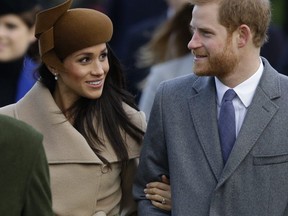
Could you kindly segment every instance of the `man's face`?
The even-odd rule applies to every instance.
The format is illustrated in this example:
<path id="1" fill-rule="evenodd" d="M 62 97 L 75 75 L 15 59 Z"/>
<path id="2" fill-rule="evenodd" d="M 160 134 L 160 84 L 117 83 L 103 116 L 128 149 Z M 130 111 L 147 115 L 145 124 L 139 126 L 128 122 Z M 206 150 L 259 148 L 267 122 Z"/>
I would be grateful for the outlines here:
<path id="1" fill-rule="evenodd" d="M 238 63 L 238 59 L 234 36 L 233 34 L 229 34 L 224 26 L 219 23 L 218 19 L 218 15 L 219 5 L 215 3 L 211 3 L 209 4 L 199 5 L 195 5 L 193 10 L 191 23 L 190 23 L 193 36 L 188 44 L 188 47 L 192 52 L 194 56 L 194 67 L 193 69 L 195 74 L 201 76 L 215 76 L 219 78 L 225 77 L 232 73 L 235 67 Z"/>

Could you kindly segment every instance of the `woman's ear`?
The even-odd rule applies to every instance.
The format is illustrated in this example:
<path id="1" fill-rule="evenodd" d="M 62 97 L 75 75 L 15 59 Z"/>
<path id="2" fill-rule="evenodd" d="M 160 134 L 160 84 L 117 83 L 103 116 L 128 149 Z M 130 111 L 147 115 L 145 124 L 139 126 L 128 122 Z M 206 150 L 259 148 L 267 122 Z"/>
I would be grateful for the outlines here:
<path id="1" fill-rule="evenodd" d="M 47 65 L 48 70 L 52 73 L 53 73 L 53 74 L 57 72 L 55 68 Z"/>
<path id="2" fill-rule="evenodd" d="M 243 24 L 239 26 L 237 30 L 238 34 L 238 38 L 237 43 L 239 48 L 241 48 L 247 45 L 247 44 L 252 37 L 250 28 L 247 25 Z"/>
<path id="3" fill-rule="evenodd" d="M 59 74 L 56 69 L 50 66 L 47 66 L 48 70 L 52 73 L 56 81 L 58 80 L 58 76 Z"/>

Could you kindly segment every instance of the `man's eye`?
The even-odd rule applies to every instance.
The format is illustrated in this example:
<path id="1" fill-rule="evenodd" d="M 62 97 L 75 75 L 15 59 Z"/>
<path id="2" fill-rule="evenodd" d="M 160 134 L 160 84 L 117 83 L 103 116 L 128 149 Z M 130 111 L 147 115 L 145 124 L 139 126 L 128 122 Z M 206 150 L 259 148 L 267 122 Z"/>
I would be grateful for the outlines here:
<path id="1" fill-rule="evenodd" d="M 208 37 L 212 35 L 212 34 L 213 33 L 204 31 L 203 33 L 202 31 L 202 35 L 206 37 Z"/>

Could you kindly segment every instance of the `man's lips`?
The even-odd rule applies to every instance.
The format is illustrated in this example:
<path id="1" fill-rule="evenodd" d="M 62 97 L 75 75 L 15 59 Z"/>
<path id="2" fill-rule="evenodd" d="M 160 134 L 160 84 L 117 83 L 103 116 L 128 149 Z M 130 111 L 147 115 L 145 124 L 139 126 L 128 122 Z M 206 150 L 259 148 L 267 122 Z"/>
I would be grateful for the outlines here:
<path id="1" fill-rule="evenodd" d="M 194 55 L 194 60 L 198 60 L 205 59 L 209 56 L 205 55 L 201 55 L 198 54 Z"/>

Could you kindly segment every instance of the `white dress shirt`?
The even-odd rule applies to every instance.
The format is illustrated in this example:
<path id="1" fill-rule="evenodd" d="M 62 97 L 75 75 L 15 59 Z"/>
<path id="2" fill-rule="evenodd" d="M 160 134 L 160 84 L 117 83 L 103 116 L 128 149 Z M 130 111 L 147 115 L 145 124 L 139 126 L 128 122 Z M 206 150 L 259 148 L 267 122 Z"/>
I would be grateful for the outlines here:
<path id="1" fill-rule="evenodd" d="M 262 61 L 260 57 L 260 63 L 259 67 L 255 73 L 249 78 L 232 89 L 236 92 L 237 96 L 232 100 L 234 107 L 235 111 L 236 131 L 236 137 L 237 137 L 243 123 L 248 108 L 251 103 L 255 93 L 257 87 L 262 75 L 264 68 Z M 220 112 L 221 102 L 225 92 L 229 89 L 231 89 L 229 87 L 224 85 L 219 79 L 215 77 L 215 81 L 217 94 L 217 104 L 218 118 Z"/>

